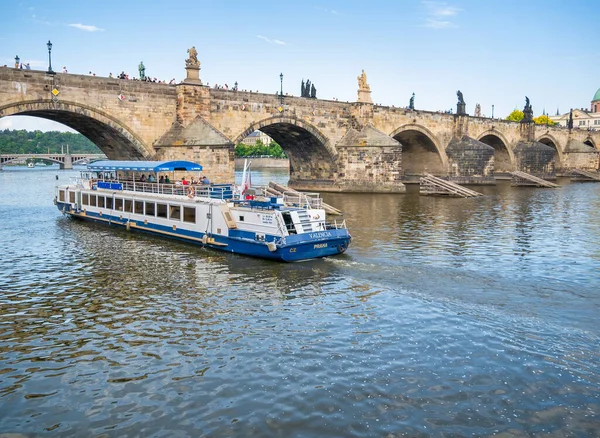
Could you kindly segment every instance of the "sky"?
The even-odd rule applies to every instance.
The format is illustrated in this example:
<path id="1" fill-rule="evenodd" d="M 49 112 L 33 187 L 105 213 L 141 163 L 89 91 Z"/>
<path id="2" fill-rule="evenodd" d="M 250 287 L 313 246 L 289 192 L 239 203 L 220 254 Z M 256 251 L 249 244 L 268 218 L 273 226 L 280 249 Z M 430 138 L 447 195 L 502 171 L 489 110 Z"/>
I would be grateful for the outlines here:
<path id="1" fill-rule="evenodd" d="M 52 69 L 59 72 L 64 65 L 70 73 L 106 76 L 124 71 L 131 76 L 138 76 L 138 64 L 143 61 L 148 76 L 168 81 L 173 78 L 178 82 L 185 78 L 185 63 L 188 48 L 195 46 L 201 66 L 200 77 L 204 82 L 233 85 L 237 80 L 239 88 L 267 93 L 278 92 L 283 72 L 283 92 L 299 97 L 301 81 L 308 79 L 316 86 L 318 98 L 357 101 L 358 75 L 365 71 L 374 103 L 399 107 L 408 106 L 411 95 L 415 92 L 415 108 L 432 111 L 456 110 L 457 90 L 462 92 L 470 115 L 478 102 L 485 116 L 504 117 L 515 109 L 523 109 L 528 95 L 536 117 L 545 111 L 551 114 L 568 112 L 569 108 L 589 108 L 591 99 L 600 86 L 600 47 L 598 43 L 600 0 L 458 0 L 454 1 L 406 0 L 236 1 L 179 0 L 175 3 L 128 0 L 119 2 L 90 0 L 1 0 L 0 5 L 0 65 L 12 66 L 16 55 L 33 69 L 46 70 L 48 65 L 47 41 L 52 40 Z M 65 126 L 38 118 L 13 116 L 0 119 L 0 129 L 69 130 Z"/>

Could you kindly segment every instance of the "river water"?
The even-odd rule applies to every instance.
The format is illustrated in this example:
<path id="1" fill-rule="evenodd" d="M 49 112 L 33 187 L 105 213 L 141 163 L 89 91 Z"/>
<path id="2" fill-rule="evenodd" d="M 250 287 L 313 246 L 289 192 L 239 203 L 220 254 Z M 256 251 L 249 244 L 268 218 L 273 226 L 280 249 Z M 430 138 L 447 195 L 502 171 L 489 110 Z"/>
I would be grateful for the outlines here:
<path id="1" fill-rule="evenodd" d="M 600 437 L 600 184 L 563 181 L 560 189 L 512 188 L 509 183 L 480 188 L 487 196 L 476 199 L 453 199 L 405 195 L 324 194 L 325 200 L 344 211 L 354 240 L 345 255 L 290 265 L 217 252 L 159 238 L 61 217 L 52 202 L 56 182 L 64 183 L 79 171 L 61 171 L 55 167 L 27 169 L 5 168 L 0 174 L 0 435 L 76 437 L 240 437 L 456 437 L 493 436 Z M 254 172 L 252 181 L 288 181 L 285 171 Z"/>

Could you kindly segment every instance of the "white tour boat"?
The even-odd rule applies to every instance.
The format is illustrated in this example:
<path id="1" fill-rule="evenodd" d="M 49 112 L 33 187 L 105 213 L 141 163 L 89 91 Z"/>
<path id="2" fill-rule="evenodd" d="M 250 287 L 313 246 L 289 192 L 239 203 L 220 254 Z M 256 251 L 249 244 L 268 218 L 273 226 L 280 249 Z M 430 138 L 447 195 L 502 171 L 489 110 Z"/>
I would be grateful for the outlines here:
<path id="1" fill-rule="evenodd" d="M 188 175 L 197 171 L 199 180 L 202 165 L 186 161 L 97 161 L 89 164 L 73 184 L 57 186 L 55 202 L 60 212 L 72 217 L 100 222 L 192 242 L 207 247 L 245 255 L 290 262 L 334 255 L 343 253 L 352 240 L 344 221 L 326 222 L 326 212 L 317 194 L 292 193 L 281 196 L 272 196 L 253 188 L 249 191 L 246 167 L 240 188 L 230 184 L 209 184 L 163 181 L 162 177 L 184 172 Z"/>

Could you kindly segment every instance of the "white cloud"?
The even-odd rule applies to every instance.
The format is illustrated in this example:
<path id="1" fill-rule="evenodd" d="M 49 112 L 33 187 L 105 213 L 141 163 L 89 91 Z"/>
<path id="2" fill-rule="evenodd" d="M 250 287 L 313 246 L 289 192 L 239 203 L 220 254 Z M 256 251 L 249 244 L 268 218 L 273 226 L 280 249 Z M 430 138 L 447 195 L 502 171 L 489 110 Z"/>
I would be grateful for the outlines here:
<path id="1" fill-rule="evenodd" d="M 67 26 L 78 28 L 78 29 L 90 32 L 102 31 L 105 30 L 92 25 L 86 25 L 78 23 L 76 24 L 70 24 Z"/>
<path id="2" fill-rule="evenodd" d="M 257 35 L 256 37 L 265 41 L 271 44 L 285 45 L 287 44 L 283 41 L 276 39 L 271 39 L 267 37 L 261 35 Z"/>
<path id="3" fill-rule="evenodd" d="M 461 9 L 457 7 L 449 5 L 445 2 L 429 1 L 422 1 L 422 3 L 427 9 L 427 17 L 424 24 L 425 27 L 436 29 L 454 28 L 459 26 L 450 19 L 457 16 Z"/>
<path id="4" fill-rule="evenodd" d="M 333 14 L 334 15 L 338 15 L 338 11 L 337 11 L 333 9 L 329 9 L 321 7 L 316 7 L 317 10 L 323 11 L 327 13 Z"/>
<path id="5" fill-rule="evenodd" d="M 424 26 L 430 28 L 437 29 L 452 28 L 459 27 L 454 23 L 449 21 L 439 20 L 432 18 L 427 18 L 425 23 Z"/>

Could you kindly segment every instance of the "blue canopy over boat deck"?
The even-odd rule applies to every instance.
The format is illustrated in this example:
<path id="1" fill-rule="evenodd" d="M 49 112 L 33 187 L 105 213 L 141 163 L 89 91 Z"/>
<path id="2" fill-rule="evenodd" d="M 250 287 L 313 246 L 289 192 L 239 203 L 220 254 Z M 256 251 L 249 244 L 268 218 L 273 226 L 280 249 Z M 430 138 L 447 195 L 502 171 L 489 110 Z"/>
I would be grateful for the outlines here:
<path id="1" fill-rule="evenodd" d="M 87 165 L 89 171 L 139 171 L 152 172 L 183 171 L 200 171 L 203 169 L 200 164 L 188 161 L 121 161 L 106 160 L 102 161 L 95 161 Z"/>

